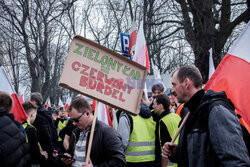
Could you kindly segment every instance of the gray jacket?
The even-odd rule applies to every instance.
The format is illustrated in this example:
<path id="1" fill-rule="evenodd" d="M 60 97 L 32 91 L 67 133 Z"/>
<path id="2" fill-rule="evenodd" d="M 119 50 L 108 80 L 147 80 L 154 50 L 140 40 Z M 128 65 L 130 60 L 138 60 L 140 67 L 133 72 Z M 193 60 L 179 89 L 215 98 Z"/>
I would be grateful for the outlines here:
<path id="1" fill-rule="evenodd" d="M 200 90 L 184 105 L 190 110 L 191 114 L 182 131 L 180 135 L 177 155 L 175 160 L 178 162 L 178 167 L 246 167 L 250 165 L 249 155 L 242 137 L 242 133 L 240 125 L 232 104 L 226 97 L 225 92 L 216 93 L 210 90 L 205 94 L 203 90 Z"/>

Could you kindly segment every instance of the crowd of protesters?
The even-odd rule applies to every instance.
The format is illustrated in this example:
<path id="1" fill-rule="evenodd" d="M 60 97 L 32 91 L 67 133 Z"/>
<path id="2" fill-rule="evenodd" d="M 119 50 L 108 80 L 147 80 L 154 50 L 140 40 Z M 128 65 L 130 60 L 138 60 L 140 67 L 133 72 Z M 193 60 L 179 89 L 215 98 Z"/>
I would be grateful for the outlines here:
<path id="1" fill-rule="evenodd" d="M 22 104 L 25 111 L 28 117 L 22 124 L 15 120 L 13 114 L 10 113 L 13 103 L 11 96 L 4 92 L 0 92 L 0 165 L 6 167 L 44 167 L 65 167 L 69 166 L 76 167 L 90 167 L 94 166 L 117 167 L 162 167 L 162 163 L 167 160 L 166 166 L 178 167 L 218 167 L 222 166 L 231 167 L 245 167 L 250 166 L 249 153 L 249 133 L 245 132 L 243 137 L 242 128 L 234 111 L 234 107 L 230 100 L 226 98 L 226 94 L 222 92 L 217 93 L 211 90 L 205 92 L 202 88 L 202 78 L 198 69 L 193 66 L 184 66 L 173 73 L 172 80 L 173 87 L 166 91 L 162 83 L 158 83 L 152 86 L 152 97 L 147 99 L 144 93 L 141 99 L 140 111 L 137 117 L 116 109 L 116 113 L 119 123 L 117 129 L 111 127 L 102 122 L 97 119 L 95 124 L 94 135 L 90 155 L 90 160 L 86 163 L 86 158 L 90 140 L 90 132 L 94 119 L 93 111 L 88 101 L 80 97 L 74 99 L 66 111 L 62 106 L 54 110 L 50 108 L 46 109 L 43 105 L 43 99 L 41 94 L 37 92 L 31 93 L 28 100 Z M 175 141 L 171 142 L 186 115 L 189 115 L 186 123 Z"/>

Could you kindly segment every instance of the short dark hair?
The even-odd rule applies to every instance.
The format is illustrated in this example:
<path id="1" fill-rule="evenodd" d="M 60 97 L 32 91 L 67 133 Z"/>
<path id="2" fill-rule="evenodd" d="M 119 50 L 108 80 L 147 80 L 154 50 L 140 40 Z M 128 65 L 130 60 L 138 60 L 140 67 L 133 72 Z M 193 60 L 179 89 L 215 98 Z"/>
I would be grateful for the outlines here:
<path id="1" fill-rule="evenodd" d="M 178 79 L 180 83 L 184 83 L 182 82 L 186 79 L 184 78 L 188 78 L 195 84 L 193 85 L 197 88 L 202 87 L 202 85 L 203 81 L 202 76 L 198 68 L 194 66 L 188 65 L 190 66 L 184 66 L 179 69 L 175 72 L 177 72 L 177 79 Z"/>
<path id="2" fill-rule="evenodd" d="M 165 111 L 169 111 L 170 101 L 167 95 L 163 94 L 158 94 L 160 95 L 157 95 L 153 98 L 156 100 L 157 104 L 162 104 L 164 108 Z"/>
<path id="3" fill-rule="evenodd" d="M 0 106 L 4 108 L 8 113 L 10 112 L 13 106 L 13 102 L 12 98 L 8 93 L 1 91 L 0 92 Z"/>
<path id="4" fill-rule="evenodd" d="M 72 108 L 74 108 L 80 113 L 82 113 L 86 111 L 86 110 L 90 110 L 91 112 L 91 108 L 88 102 L 83 98 L 78 97 L 72 101 L 69 107 L 68 111 L 71 112 Z"/>
<path id="5" fill-rule="evenodd" d="M 43 100 L 41 93 L 37 92 L 33 92 L 32 94 L 31 92 L 30 99 L 31 101 L 35 101 L 37 106 L 40 107 L 42 106 Z"/>
<path id="6" fill-rule="evenodd" d="M 29 114 L 30 113 L 32 109 L 37 109 L 38 108 L 37 105 L 36 105 L 30 101 L 29 101 L 22 103 L 22 105 L 26 113 Z"/>
<path id="7" fill-rule="evenodd" d="M 156 83 L 158 84 L 154 84 L 152 87 L 152 92 L 156 92 L 154 91 L 159 90 L 162 92 L 164 91 L 164 87 L 162 83 Z"/>

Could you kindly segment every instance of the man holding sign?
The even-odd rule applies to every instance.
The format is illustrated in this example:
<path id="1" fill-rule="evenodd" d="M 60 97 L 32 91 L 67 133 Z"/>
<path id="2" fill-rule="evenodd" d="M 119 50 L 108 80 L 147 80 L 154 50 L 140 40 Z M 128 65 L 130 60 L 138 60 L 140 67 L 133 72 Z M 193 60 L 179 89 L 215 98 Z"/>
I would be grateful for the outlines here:
<path id="1" fill-rule="evenodd" d="M 97 120 L 96 121 L 95 130 L 92 147 L 91 149 L 90 160 L 89 162 L 85 162 L 85 154 L 88 146 L 89 140 L 89 134 L 94 118 L 93 113 L 92 115 L 90 104 L 83 98 L 74 99 L 69 107 L 69 115 L 71 119 L 78 128 L 73 131 L 71 136 L 69 148 L 66 153 L 62 156 L 62 160 L 65 164 L 74 166 L 78 166 L 91 167 L 96 165 L 99 166 L 118 167 L 122 167 L 126 166 L 126 163 L 121 138 L 117 132 L 111 127 Z"/>

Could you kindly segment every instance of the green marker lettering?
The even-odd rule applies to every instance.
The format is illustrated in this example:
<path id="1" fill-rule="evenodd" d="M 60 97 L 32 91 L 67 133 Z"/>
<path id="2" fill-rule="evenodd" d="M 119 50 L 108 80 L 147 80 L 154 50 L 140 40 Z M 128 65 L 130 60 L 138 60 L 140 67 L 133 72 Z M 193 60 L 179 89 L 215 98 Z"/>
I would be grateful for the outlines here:
<path id="1" fill-rule="evenodd" d="M 118 72 L 119 72 L 120 69 L 123 64 L 118 61 L 117 73 Z"/>
<path id="2" fill-rule="evenodd" d="M 108 61 L 108 56 L 103 56 L 101 59 L 101 63 L 102 65 L 106 65 Z"/>
<path id="3" fill-rule="evenodd" d="M 94 59 L 95 62 L 100 63 L 100 60 L 98 60 L 99 55 L 99 51 L 98 53 L 97 51 Z"/>
<path id="4" fill-rule="evenodd" d="M 88 55 L 88 59 L 93 60 L 93 56 L 92 58 L 93 54 L 93 53 L 97 52 L 96 51 L 92 49 L 90 49 Z"/>
<path id="5" fill-rule="evenodd" d="M 83 45 L 82 45 L 78 43 L 76 43 L 76 46 L 78 46 L 78 48 L 76 48 L 73 52 L 79 55 L 82 55 L 82 52 L 78 51 L 83 48 Z"/>
<path id="6" fill-rule="evenodd" d="M 129 77 L 135 78 L 135 70 L 134 69 L 130 72 Z"/>
<path id="7" fill-rule="evenodd" d="M 116 65 L 117 61 L 115 59 L 114 63 L 112 58 L 110 58 L 107 66 L 110 67 L 110 65 L 112 69 L 115 70 Z"/>
<path id="8" fill-rule="evenodd" d="M 84 55 L 82 56 L 86 57 L 87 55 L 88 49 L 90 48 L 86 47 L 84 53 Z"/>
<path id="9" fill-rule="evenodd" d="M 129 74 L 125 73 L 130 70 L 130 67 L 127 67 L 126 64 L 123 70 L 123 74 L 127 76 L 129 76 Z"/>
<path id="10" fill-rule="evenodd" d="M 139 71 L 136 71 L 136 76 L 135 77 L 137 80 L 141 78 L 141 75 Z"/>

